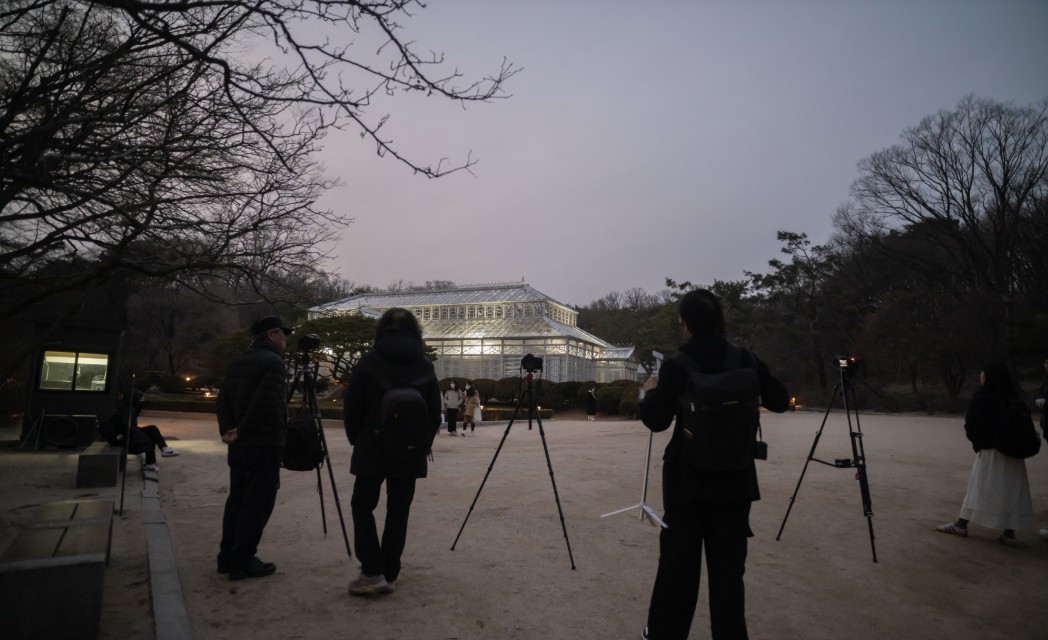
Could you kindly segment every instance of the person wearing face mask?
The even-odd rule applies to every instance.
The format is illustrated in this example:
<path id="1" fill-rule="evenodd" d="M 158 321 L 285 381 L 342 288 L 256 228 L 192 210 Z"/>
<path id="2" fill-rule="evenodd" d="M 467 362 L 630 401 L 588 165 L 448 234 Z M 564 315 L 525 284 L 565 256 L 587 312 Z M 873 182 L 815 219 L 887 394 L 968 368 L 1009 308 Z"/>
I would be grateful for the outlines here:
<path id="1" fill-rule="evenodd" d="M 456 435 L 457 431 L 456 425 L 458 416 L 458 411 L 463 399 L 463 394 L 456 388 L 456 384 L 453 380 L 449 383 L 449 387 L 442 397 L 442 403 L 448 426 L 448 435 L 452 436 Z"/>
<path id="2" fill-rule="evenodd" d="M 475 432 L 476 420 L 476 414 L 480 407 L 480 395 L 470 382 L 465 383 L 465 394 L 463 408 L 463 426 L 462 437 L 467 436 L 467 426 L 471 434 Z"/>

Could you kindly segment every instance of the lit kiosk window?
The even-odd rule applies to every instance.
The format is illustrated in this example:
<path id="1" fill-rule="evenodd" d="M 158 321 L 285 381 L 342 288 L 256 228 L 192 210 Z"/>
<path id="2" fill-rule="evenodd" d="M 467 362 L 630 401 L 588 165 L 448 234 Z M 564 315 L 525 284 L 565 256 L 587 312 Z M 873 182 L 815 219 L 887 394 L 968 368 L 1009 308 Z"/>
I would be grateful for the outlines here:
<path id="1" fill-rule="evenodd" d="M 45 351 L 41 367 L 40 390 L 99 392 L 105 392 L 110 356 L 106 354 L 62 351 Z"/>

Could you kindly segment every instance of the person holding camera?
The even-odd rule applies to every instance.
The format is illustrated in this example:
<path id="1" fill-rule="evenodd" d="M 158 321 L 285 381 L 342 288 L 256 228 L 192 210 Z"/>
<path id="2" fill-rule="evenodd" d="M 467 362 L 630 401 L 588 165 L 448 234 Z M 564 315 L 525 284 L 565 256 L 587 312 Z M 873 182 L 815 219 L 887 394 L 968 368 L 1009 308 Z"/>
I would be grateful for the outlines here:
<path id="1" fill-rule="evenodd" d="M 702 555 L 706 553 L 712 638 L 716 639 L 746 639 L 744 576 L 748 539 L 753 535 L 748 521 L 752 502 L 759 499 L 756 468 L 751 458 L 742 469 L 700 470 L 685 458 L 679 400 L 686 390 L 690 373 L 679 356 L 665 360 L 658 373 L 645 381 L 641 413 L 643 424 L 657 433 L 675 425 L 663 457 L 663 498 L 665 527 L 660 533 L 660 555 L 643 638 L 658 640 L 680 640 L 689 636 L 699 591 Z M 724 337 L 724 319 L 720 302 L 712 292 L 700 289 L 688 292 L 679 302 L 680 325 L 686 343 L 679 349 L 705 372 L 716 373 L 734 368 L 727 366 L 729 352 L 735 349 Z M 772 376 L 767 366 L 746 349 L 739 349 L 738 366 L 756 368 L 762 406 L 779 414 L 789 409 L 789 396 L 783 384 Z M 760 419 L 755 405 L 753 420 Z"/>
<path id="2" fill-rule="evenodd" d="M 286 350 L 286 336 L 294 331 L 274 315 L 256 320 L 251 326 L 253 341 L 250 349 L 230 362 L 216 402 L 216 410 L 222 441 L 228 445 L 227 460 L 230 471 L 230 486 L 223 517 L 220 549 L 217 559 L 218 573 L 228 573 L 230 580 L 264 577 L 275 573 L 275 565 L 261 560 L 255 555 L 265 527 L 273 511 L 278 490 L 281 460 L 287 429 L 286 367 L 283 355 Z"/>
<path id="3" fill-rule="evenodd" d="M 427 477 L 427 454 L 440 427 L 441 393 L 432 362 L 425 355 L 421 329 L 413 313 L 403 308 L 391 308 L 378 321 L 373 349 L 364 354 L 352 371 L 347 384 L 344 405 L 344 423 L 348 439 L 353 447 L 350 471 L 355 477 L 351 505 L 355 545 L 361 565 L 360 576 L 349 583 L 349 594 L 358 596 L 385 595 L 395 590 L 401 567 L 401 558 L 406 542 L 407 525 L 417 479 Z M 401 426 L 424 427 L 429 446 L 419 448 L 406 457 L 389 455 L 382 434 L 385 399 L 389 387 L 398 391 L 408 386 L 418 391 L 421 417 L 425 424 L 417 422 Z M 386 486 L 386 513 L 383 533 L 380 542 L 374 515 L 384 482 Z"/>

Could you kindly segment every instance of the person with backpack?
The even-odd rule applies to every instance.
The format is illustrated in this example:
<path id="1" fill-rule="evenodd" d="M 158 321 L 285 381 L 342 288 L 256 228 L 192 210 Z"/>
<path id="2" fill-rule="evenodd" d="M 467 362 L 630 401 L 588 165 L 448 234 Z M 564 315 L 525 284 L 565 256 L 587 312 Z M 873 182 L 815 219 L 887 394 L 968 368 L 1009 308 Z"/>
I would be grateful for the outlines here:
<path id="1" fill-rule="evenodd" d="M 708 575 L 711 628 L 713 639 L 747 639 L 744 584 L 751 504 L 760 498 L 754 456 L 760 405 L 780 414 L 789 408 L 789 396 L 783 384 L 773 377 L 767 366 L 748 351 L 734 346 L 726 339 L 721 303 L 712 292 L 700 289 L 688 292 L 680 301 L 678 309 L 685 345 L 642 385 L 641 420 L 651 431 L 662 432 L 674 424 L 672 436 L 663 454 L 663 499 L 665 528 L 660 533 L 660 558 L 642 638 L 660 640 L 680 640 L 689 636 L 699 591 L 702 555 L 705 550 Z M 709 382 L 709 389 L 724 388 L 732 397 L 720 403 L 724 410 L 716 409 L 716 392 L 702 398 L 690 397 L 697 392 L 696 380 Z M 693 406 L 711 407 L 695 416 L 688 416 Z M 745 435 L 741 440 L 733 434 L 737 431 Z"/>
<path id="2" fill-rule="evenodd" d="M 448 436 L 454 436 L 457 432 L 457 421 L 459 408 L 463 401 L 463 393 L 456 388 L 456 382 L 450 381 L 448 390 L 442 395 L 442 407 L 446 413 Z"/>
<path id="3" fill-rule="evenodd" d="M 353 448 L 350 471 L 355 477 L 351 506 L 356 552 L 361 564 L 360 576 L 349 583 L 349 594 L 360 596 L 392 593 L 396 587 L 401 568 L 401 557 L 405 547 L 408 519 L 417 479 L 428 475 L 427 457 L 440 426 L 441 394 L 432 363 L 425 355 L 421 329 L 414 315 L 404 308 L 392 308 L 383 313 L 377 324 L 375 346 L 362 356 L 347 381 L 344 408 L 344 423 L 348 439 Z M 380 541 L 374 516 L 383 482 L 386 486 L 386 513 L 383 533 Z"/>
<path id="4" fill-rule="evenodd" d="M 1020 414 L 1025 408 L 1025 420 L 1030 422 L 1028 429 L 1032 429 L 1032 419 L 1022 400 L 1015 394 L 1011 374 L 1006 364 L 990 363 L 984 366 L 980 374 L 981 388 L 974 393 L 966 413 L 964 427 L 966 437 L 971 443 L 976 455 L 970 474 L 966 493 L 957 520 L 935 527 L 941 532 L 967 538 L 969 521 L 985 527 L 1003 530 L 997 541 L 1010 546 L 1018 545 L 1015 530 L 1030 525 L 1033 521 L 1032 498 L 1024 459 L 1007 455 L 999 450 L 1005 446 L 996 441 L 1002 420 L 1009 420 L 1008 404 L 1018 403 Z"/>

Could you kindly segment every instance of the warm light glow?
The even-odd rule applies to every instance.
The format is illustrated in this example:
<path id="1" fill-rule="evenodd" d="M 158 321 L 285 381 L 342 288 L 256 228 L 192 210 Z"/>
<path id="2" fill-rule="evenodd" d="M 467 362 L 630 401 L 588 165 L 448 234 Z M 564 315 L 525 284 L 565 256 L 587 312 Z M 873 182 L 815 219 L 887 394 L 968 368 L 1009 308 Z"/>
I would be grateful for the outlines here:
<path id="1" fill-rule="evenodd" d="M 186 376 L 185 379 L 186 382 L 190 382 L 191 381 L 191 377 L 190 376 Z"/>

